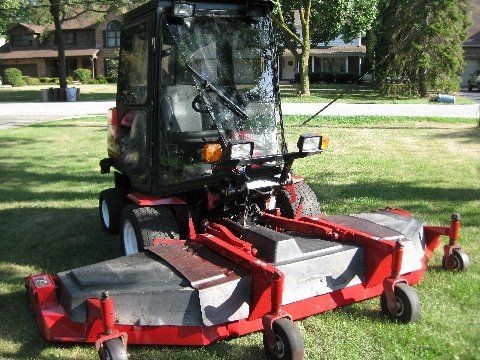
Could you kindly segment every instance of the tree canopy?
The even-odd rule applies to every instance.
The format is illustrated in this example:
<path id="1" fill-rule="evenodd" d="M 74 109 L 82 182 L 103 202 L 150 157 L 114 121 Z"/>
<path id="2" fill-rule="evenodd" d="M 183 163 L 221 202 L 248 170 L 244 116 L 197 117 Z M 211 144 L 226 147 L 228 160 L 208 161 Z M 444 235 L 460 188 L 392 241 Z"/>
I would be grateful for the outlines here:
<path id="1" fill-rule="evenodd" d="M 460 83 L 460 76 L 463 70 L 463 46 L 470 23 L 469 14 L 469 0 L 381 0 L 379 14 L 374 28 L 372 45 L 374 60 L 374 71 L 378 81 L 385 81 L 389 79 L 404 79 L 410 83 L 413 90 L 422 96 L 426 96 L 430 90 L 445 91 L 457 90 Z"/>
<path id="2" fill-rule="evenodd" d="M 364 34 L 370 27 L 377 13 L 377 0 L 277 0 L 277 5 L 273 15 L 273 19 L 275 23 L 281 44 L 291 52 L 296 60 L 300 65 L 300 90 L 303 95 L 309 95 L 308 61 L 310 54 L 310 49 L 320 43 L 327 43 L 340 36 L 347 42 Z"/>

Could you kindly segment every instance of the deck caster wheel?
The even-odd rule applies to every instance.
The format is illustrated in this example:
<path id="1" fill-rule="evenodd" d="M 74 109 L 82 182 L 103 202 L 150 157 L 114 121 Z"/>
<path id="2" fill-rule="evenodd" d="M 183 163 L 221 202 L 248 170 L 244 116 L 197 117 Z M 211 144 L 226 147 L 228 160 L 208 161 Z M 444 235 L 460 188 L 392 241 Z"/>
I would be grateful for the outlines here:
<path id="1" fill-rule="evenodd" d="M 101 224 L 103 229 L 108 233 L 113 235 L 117 234 L 119 229 L 121 216 L 123 208 L 127 205 L 127 201 L 124 192 L 116 188 L 111 188 L 102 191 L 99 196 L 99 211 Z"/>
<path id="2" fill-rule="evenodd" d="M 467 271 L 470 266 L 470 260 L 467 254 L 463 250 L 459 249 L 454 249 L 451 254 L 448 258 L 442 257 L 442 265 L 443 269 L 448 270 L 463 272 Z"/>
<path id="3" fill-rule="evenodd" d="M 114 338 L 104 342 L 102 347 L 98 351 L 101 360 L 128 360 L 128 357 L 126 349 L 121 339 L 119 338 Z"/>
<path id="4" fill-rule="evenodd" d="M 397 308 L 396 312 L 394 314 L 389 310 L 387 300 L 385 293 L 381 295 L 380 303 L 383 314 L 398 322 L 405 323 L 413 322 L 418 320 L 420 316 L 420 301 L 417 292 L 412 287 L 405 283 L 399 283 L 395 285 L 394 295 L 396 300 Z"/>
<path id="5" fill-rule="evenodd" d="M 296 325 L 290 319 L 282 318 L 275 321 L 272 326 L 276 341 L 276 348 L 272 350 L 268 343 L 267 338 L 264 333 L 263 340 L 265 352 L 267 359 L 297 360 L 300 360 L 304 358 L 304 343 L 301 335 Z"/>

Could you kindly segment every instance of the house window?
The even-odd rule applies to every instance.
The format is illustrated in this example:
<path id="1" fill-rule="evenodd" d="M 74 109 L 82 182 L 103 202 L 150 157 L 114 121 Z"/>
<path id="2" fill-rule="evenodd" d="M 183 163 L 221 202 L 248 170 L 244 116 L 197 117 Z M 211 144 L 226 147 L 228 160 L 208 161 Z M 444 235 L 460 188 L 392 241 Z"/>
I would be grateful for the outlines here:
<path id="1" fill-rule="evenodd" d="M 68 33 L 64 33 L 64 41 L 65 45 L 72 45 L 76 44 L 76 37 L 74 32 L 66 32 Z"/>
<path id="2" fill-rule="evenodd" d="M 33 45 L 32 44 L 32 36 L 30 35 L 14 35 L 12 38 L 12 42 L 14 47 L 29 46 Z"/>
<path id="3" fill-rule="evenodd" d="M 118 47 L 120 46 L 120 42 L 121 24 L 119 21 L 112 21 L 108 23 L 106 33 L 106 47 Z"/>

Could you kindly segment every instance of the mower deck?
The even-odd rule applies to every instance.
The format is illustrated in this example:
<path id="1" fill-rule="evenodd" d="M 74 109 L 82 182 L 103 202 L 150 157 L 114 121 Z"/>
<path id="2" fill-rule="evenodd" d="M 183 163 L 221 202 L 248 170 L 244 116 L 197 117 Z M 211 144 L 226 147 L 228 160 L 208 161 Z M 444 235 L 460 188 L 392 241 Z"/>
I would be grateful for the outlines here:
<path id="1" fill-rule="evenodd" d="M 115 306 L 115 331 L 128 335 L 128 343 L 149 344 L 205 345 L 228 337 L 242 335 L 264 328 L 265 315 L 271 314 L 277 300 L 281 300 L 279 314 L 286 314 L 294 320 L 380 295 L 400 281 L 413 285 L 420 281 L 432 252 L 439 244 L 439 235 L 449 235 L 449 227 L 428 227 L 403 212 L 384 211 L 348 216 L 324 216 L 317 218 L 288 219 L 266 214 L 264 220 L 284 230 L 278 231 L 260 226 L 245 228 L 238 238 L 222 225 L 211 225 L 210 233 L 200 234 L 190 241 L 160 240 L 144 253 L 122 257 L 60 273 L 55 277 L 44 275 L 28 277 L 27 284 L 39 325 L 46 339 L 56 341 L 95 342 L 102 334 L 101 294 L 107 289 Z M 405 250 L 403 261 L 396 259 L 395 250 L 400 242 Z M 325 232 L 327 228 L 335 235 L 327 241 L 317 235 Z M 398 273 L 396 278 L 391 276 L 396 265 Z"/>

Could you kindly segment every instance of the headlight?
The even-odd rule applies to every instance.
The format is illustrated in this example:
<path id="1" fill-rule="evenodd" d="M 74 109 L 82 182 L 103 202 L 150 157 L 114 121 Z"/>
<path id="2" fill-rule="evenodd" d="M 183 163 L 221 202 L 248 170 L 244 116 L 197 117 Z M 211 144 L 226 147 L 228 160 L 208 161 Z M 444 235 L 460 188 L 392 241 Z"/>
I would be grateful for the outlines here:
<path id="1" fill-rule="evenodd" d="M 173 16 L 180 17 L 191 17 L 194 15 L 195 5 L 193 4 L 178 1 L 174 3 L 173 12 Z"/>
<path id="2" fill-rule="evenodd" d="M 329 140 L 328 136 L 321 134 L 322 135 L 312 134 L 304 134 L 300 136 L 297 145 L 299 151 L 303 153 L 318 152 L 327 148 L 329 144 Z"/>
<path id="3" fill-rule="evenodd" d="M 230 151 L 230 159 L 243 159 L 252 157 L 253 154 L 254 144 L 253 142 L 239 142 L 231 144 Z"/>

